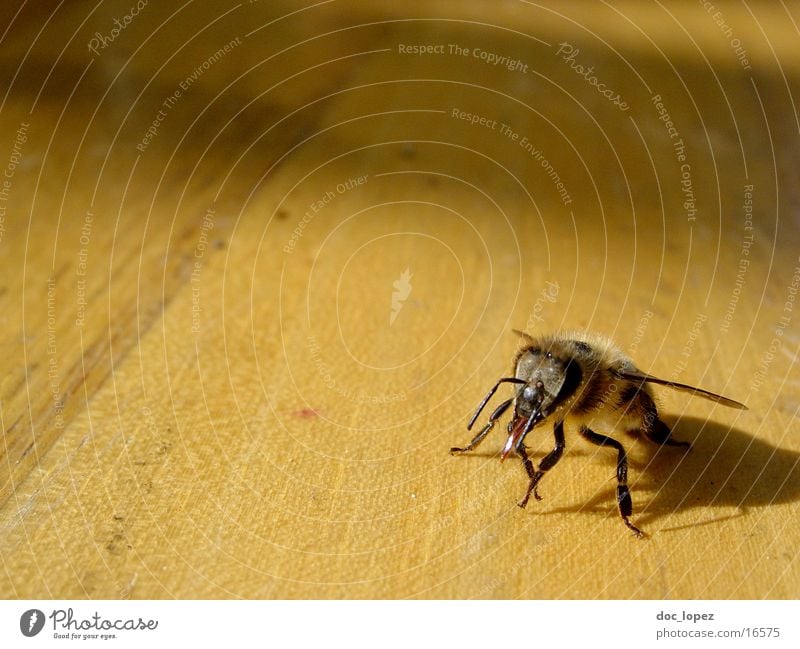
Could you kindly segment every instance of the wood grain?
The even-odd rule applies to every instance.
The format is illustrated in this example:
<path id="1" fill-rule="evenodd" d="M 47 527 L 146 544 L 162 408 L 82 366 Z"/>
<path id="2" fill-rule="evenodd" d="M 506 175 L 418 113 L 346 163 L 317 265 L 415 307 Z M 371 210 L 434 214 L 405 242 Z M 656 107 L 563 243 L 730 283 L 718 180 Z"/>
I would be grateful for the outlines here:
<path id="1" fill-rule="evenodd" d="M 718 3 L 724 23 L 691 3 L 531 4 L 410 3 L 389 9 L 367 1 L 310 6 L 289 2 L 146 8 L 97 53 L 86 47 L 97 33 L 107 36 L 132 3 L 103 3 L 101 11 L 75 2 L 50 17 L 40 9 L 2 10 L 0 172 L 9 181 L 0 197 L 0 428 L 0 596 L 16 598 L 791 598 L 798 597 L 798 343 L 798 152 L 796 16 L 783 6 Z M 647 372 L 714 390 L 749 404 L 743 413 L 661 389 L 660 410 L 692 451 L 654 448 L 627 436 L 636 523 L 650 534 L 644 542 L 631 538 L 616 514 L 613 452 L 584 443 L 568 429 L 566 456 L 540 485 L 544 501 L 516 508 L 527 479 L 517 460 L 499 464 L 500 431 L 468 457 L 449 457 L 447 448 L 467 442 L 466 420 L 494 380 L 507 371 L 519 341 L 511 330 L 591 329 L 613 337 Z M 552 447 L 551 431 L 529 437 L 536 460 Z M 626 111 L 602 95 L 591 76 L 626 100 Z M 400 45 L 443 46 L 426 54 L 401 53 Z"/>

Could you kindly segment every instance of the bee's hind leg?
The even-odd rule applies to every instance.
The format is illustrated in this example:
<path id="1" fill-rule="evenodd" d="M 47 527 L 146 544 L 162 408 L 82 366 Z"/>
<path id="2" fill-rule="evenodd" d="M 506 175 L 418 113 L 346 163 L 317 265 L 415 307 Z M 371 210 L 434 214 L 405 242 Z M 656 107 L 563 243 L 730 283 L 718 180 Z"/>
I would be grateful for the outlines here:
<path id="1" fill-rule="evenodd" d="M 587 427 L 582 426 L 580 431 L 582 436 L 592 443 L 601 446 L 610 446 L 618 451 L 617 463 L 617 478 L 618 482 L 617 491 L 617 499 L 619 511 L 624 523 L 637 537 L 642 538 L 645 534 L 630 522 L 629 518 L 632 514 L 633 507 L 629 489 L 627 485 L 627 460 L 625 450 L 621 443 L 607 436 L 595 433 Z"/>
<path id="2" fill-rule="evenodd" d="M 649 440 L 657 444 L 662 445 L 690 448 L 692 443 L 686 441 L 676 440 L 671 437 L 672 430 L 663 422 L 659 419 L 655 404 L 648 398 L 649 403 L 646 404 L 646 410 L 643 418 L 642 431 Z"/>
<path id="3" fill-rule="evenodd" d="M 537 485 L 546 472 L 555 466 L 561 457 L 565 446 L 565 442 L 563 425 L 563 421 L 560 421 L 555 424 L 554 429 L 555 445 L 552 451 L 542 459 L 537 470 L 534 471 L 533 466 L 528 456 L 523 443 L 524 440 L 520 440 L 517 450 L 521 457 L 530 478 L 530 482 L 526 493 L 522 500 L 517 503 L 519 507 L 525 508 L 532 492 L 537 500 L 542 500 L 537 491 Z"/>
<path id="4" fill-rule="evenodd" d="M 663 422 L 660 419 L 656 418 L 651 427 L 643 429 L 647 438 L 655 443 L 662 445 L 691 448 L 691 443 L 686 441 L 676 440 L 671 437 L 671 429 Z"/>

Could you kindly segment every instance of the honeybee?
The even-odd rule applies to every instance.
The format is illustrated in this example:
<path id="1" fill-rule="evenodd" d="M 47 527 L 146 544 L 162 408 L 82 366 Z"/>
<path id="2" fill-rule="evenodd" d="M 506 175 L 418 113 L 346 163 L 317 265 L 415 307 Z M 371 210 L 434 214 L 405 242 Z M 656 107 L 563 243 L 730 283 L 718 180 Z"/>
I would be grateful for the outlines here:
<path id="1" fill-rule="evenodd" d="M 673 439 L 670 428 L 659 419 L 650 384 L 659 384 L 700 396 L 732 408 L 747 409 L 743 404 L 699 388 L 654 377 L 638 370 L 632 360 L 609 340 L 598 335 L 573 333 L 552 335 L 536 338 L 515 330 L 526 342 L 514 359 L 514 376 L 499 379 L 480 403 L 466 427 L 471 430 L 477 418 L 502 382 L 515 385 L 515 395 L 502 403 L 495 409 L 484 426 L 466 447 L 452 447 L 450 454 L 470 452 L 483 441 L 500 417 L 514 404 L 514 415 L 507 428 L 508 437 L 501 454 L 501 462 L 513 450 L 521 459 L 530 479 L 525 495 L 517 504 L 524 509 L 532 493 L 537 500 L 541 500 L 537 487 L 544 474 L 557 464 L 565 448 L 564 425 L 575 427 L 585 439 L 594 444 L 616 450 L 617 503 L 623 523 L 639 538 L 644 533 L 630 521 L 633 505 L 627 482 L 628 465 L 625 450 L 620 442 L 595 430 L 619 430 L 644 436 L 655 444 L 688 447 L 690 443 Z M 527 452 L 524 439 L 532 429 L 545 421 L 553 421 L 555 444 L 536 469 Z"/>

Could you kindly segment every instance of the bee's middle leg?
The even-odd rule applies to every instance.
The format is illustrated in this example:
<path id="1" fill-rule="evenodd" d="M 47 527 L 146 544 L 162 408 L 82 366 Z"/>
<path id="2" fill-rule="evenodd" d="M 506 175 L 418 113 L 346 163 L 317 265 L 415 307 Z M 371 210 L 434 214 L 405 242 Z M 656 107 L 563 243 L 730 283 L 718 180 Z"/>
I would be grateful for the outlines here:
<path id="1" fill-rule="evenodd" d="M 532 492 L 537 500 L 542 500 L 537 491 L 537 485 L 546 472 L 554 467 L 562 456 L 565 446 L 565 442 L 563 426 L 563 420 L 555 423 L 554 430 L 555 446 L 551 452 L 543 458 L 539 465 L 538 469 L 534 471 L 533 466 L 522 443 L 521 442 L 517 450 L 520 454 L 526 469 L 530 478 L 529 486 L 523 499 L 518 502 L 518 506 L 524 508 L 527 504 Z"/>

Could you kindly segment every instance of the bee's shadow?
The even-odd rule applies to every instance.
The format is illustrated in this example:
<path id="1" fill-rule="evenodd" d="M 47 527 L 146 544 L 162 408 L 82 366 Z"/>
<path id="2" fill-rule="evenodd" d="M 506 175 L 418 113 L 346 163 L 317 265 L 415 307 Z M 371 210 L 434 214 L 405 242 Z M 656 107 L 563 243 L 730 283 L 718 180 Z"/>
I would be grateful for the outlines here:
<path id="1" fill-rule="evenodd" d="M 674 513 L 692 508 L 738 508 L 738 512 L 725 514 L 724 518 L 741 515 L 746 509 L 800 500 L 800 454 L 773 446 L 741 430 L 713 422 L 691 417 L 676 418 L 665 417 L 664 421 L 672 430 L 675 439 L 689 441 L 693 444 L 688 452 L 680 448 L 652 446 L 651 454 L 636 465 L 638 476 L 633 493 L 639 492 L 640 514 L 637 520 L 645 525 Z M 719 516 L 709 512 L 708 523 L 719 520 Z M 649 502 L 645 498 L 647 493 L 651 494 Z"/>
<path id="2" fill-rule="evenodd" d="M 672 514 L 694 508 L 708 510 L 693 526 L 713 523 L 722 519 L 740 516 L 749 508 L 763 507 L 800 500 L 800 454 L 774 446 L 741 430 L 699 418 L 666 416 L 662 418 L 672 431 L 674 439 L 691 442 L 691 449 L 672 446 L 660 446 L 640 438 L 630 457 L 629 483 L 634 501 L 634 521 L 645 527 L 657 520 L 668 520 Z M 614 508 L 616 481 L 610 477 L 608 489 L 598 489 L 594 497 L 580 509 L 610 514 Z M 629 450 L 633 445 L 631 439 L 619 434 L 613 435 Z M 594 457 L 600 456 L 595 447 L 588 446 L 583 449 L 575 449 L 577 455 L 585 451 Z M 551 513 L 573 511 L 557 506 L 550 509 Z M 477 456 L 496 457 L 496 452 L 477 452 Z M 542 457 L 542 451 L 530 453 L 535 462 Z M 712 508 L 723 508 L 730 510 L 721 515 Z M 667 524 L 664 531 L 676 528 Z"/>

